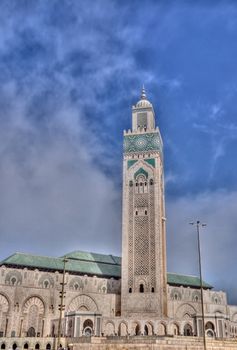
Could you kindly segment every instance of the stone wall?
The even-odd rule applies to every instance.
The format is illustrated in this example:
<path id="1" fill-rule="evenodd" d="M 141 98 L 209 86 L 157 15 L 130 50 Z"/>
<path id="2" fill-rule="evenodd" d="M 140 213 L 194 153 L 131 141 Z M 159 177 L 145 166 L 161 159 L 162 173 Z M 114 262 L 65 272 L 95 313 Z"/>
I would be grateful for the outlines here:
<path id="1" fill-rule="evenodd" d="M 69 344 L 71 350 L 203 350 L 203 342 L 202 338 L 186 337 L 158 338 L 148 337 L 137 337 L 123 338 L 121 337 L 116 339 L 97 338 L 85 339 L 80 341 L 80 343 Z M 237 349 L 237 340 L 211 340 L 207 339 L 207 350 L 232 350 Z"/>

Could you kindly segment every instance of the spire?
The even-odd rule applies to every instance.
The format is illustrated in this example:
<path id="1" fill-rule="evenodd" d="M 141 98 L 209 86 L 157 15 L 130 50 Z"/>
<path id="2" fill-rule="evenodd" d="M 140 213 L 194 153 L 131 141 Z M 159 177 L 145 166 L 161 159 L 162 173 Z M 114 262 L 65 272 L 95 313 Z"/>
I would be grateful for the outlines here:
<path id="1" fill-rule="evenodd" d="M 146 93 L 145 88 L 143 83 L 143 86 L 141 94 L 141 99 L 144 100 L 146 99 Z"/>

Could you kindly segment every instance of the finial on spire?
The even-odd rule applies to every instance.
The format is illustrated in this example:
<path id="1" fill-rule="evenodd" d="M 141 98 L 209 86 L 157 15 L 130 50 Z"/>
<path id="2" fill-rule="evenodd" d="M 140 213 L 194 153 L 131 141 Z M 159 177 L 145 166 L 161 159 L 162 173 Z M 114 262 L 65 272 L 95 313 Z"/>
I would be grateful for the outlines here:
<path id="1" fill-rule="evenodd" d="M 146 99 L 146 94 L 144 84 L 143 84 L 141 96 L 141 99 Z"/>

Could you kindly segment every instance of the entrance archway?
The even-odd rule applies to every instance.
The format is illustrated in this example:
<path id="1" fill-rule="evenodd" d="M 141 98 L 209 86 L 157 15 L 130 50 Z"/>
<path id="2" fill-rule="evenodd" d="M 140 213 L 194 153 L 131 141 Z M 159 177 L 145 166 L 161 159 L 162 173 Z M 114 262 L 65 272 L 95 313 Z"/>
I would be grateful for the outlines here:
<path id="1" fill-rule="evenodd" d="M 89 337 L 93 335 L 93 324 L 92 320 L 88 319 L 84 321 L 83 326 L 83 333 L 84 335 Z"/>
<path id="2" fill-rule="evenodd" d="M 35 337 L 36 336 L 36 332 L 34 327 L 30 327 L 27 332 L 27 337 Z"/>
<path id="3" fill-rule="evenodd" d="M 192 336 L 193 334 L 192 328 L 190 324 L 186 324 L 184 327 L 184 336 Z"/>

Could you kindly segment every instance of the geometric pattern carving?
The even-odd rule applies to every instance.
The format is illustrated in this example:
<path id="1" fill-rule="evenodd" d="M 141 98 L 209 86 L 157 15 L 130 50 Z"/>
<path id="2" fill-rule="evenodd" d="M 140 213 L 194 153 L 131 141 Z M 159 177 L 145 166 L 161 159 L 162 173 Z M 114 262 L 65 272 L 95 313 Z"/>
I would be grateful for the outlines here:
<path id="1" fill-rule="evenodd" d="M 35 297 L 30 297 L 25 303 L 23 307 L 23 313 L 28 313 L 31 307 L 32 306 L 34 305 L 38 307 L 38 310 L 39 314 L 43 315 L 45 310 L 45 309 L 44 305 L 42 301 L 39 297 L 33 296 Z"/>
<path id="2" fill-rule="evenodd" d="M 134 229 L 134 257 L 135 271 L 135 275 L 148 275 L 149 273 L 149 239 L 148 220 L 148 216 L 137 216 L 136 218 L 135 216 Z"/>
<path id="3" fill-rule="evenodd" d="M 69 289 L 78 290 L 82 289 L 84 288 L 84 284 L 82 279 L 79 277 L 76 277 L 72 278 L 72 279 L 69 284 Z"/>
<path id="4" fill-rule="evenodd" d="M 125 153 L 138 152 L 150 151 L 154 150 L 158 151 L 162 151 L 161 146 L 160 138 L 158 133 L 156 132 L 154 133 L 148 133 L 136 135 L 130 135 L 124 136 L 124 151 Z"/>
<path id="5" fill-rule="evenodd" d="M 84 295 L 80 295 L 73 299 L 69 305 L 68 310 L 68 312 L 75 311 L 79 311 L 80 309 L 86 311 L 90 311 L 94 312 L 98 311 L 98 308 L 95 302 L 92 298 L 88 296 L 83 294 Z"/>
<path id="6" fill-rule="evenodd" d="M 21 284 L 22 280 L 22 276 L 20 272 L 16 270 L 12 271 L 9 271 L 6 276 L 5 281 L 6 284 L 11 284 L 16 285 Z M 14 279 L 14 284 L 13 282 Z"/>
<path id="7" fill-rule="evenodd" d="M 128 217 L 128 263 L 128 288 L 133 288 L 133 242 L 133 219 L 134 211 L 133 204 L 134 192 L 133 187 L 129 187 L 129 205 L 128 212 L 129 210 Z"/>
<path id="8" fill-rule="evenodd" d="M 7 299 L 4 295 L 0 294 L 0 312 L 6 313 L 7 312 L 8 312 L 9 307 L 9 303 Z"/>
<path id="9" fill-rule="evenodd" d="M 189 315 L 189 317 L 194 317 L 196 314 L 197 313 L 195 309 L 192 305 L 188 304 L 184 304 L 182 305 L 177 309 L 176 313 L 176 317 L 182 319 L 185 317 L 183 316 Z"/>
<path id="10" fill-rule="evenodd" d="M 137 194 L 135 197 L 135 207 L 147 207 L 148 205 L 148 198 L 146 194 L 145 195 L 143 194 Z"/>
<path id="11" fill-rule="evenodd" d="M 44 286 L 44 282 L 48 281 L 48 287 L 54 287 L 54 280 L 52 276 L 48 274 L 43 274 L 40 278 L 38 283 L 40 287 L 43 287 Z"/>

